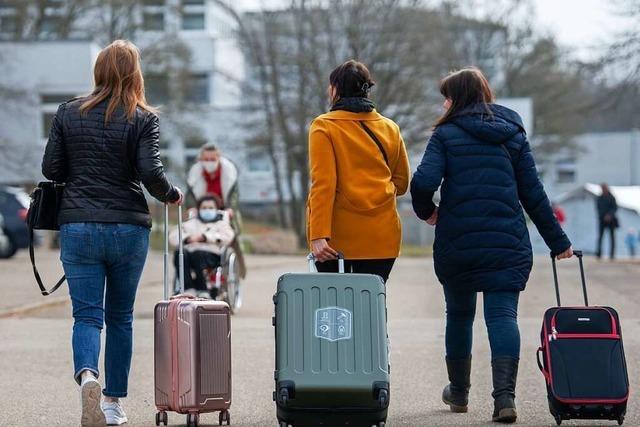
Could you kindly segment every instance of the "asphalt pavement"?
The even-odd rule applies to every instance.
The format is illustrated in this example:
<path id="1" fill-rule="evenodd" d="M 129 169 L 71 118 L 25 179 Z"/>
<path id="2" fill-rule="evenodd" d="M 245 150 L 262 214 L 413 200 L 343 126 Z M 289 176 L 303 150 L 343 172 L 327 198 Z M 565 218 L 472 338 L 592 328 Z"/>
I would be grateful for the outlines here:
<path id="1" fill-rule="evenodd" d="M 452 415 L 440 401 L 440 393 L 446 382 L 444 359 L 444 308 L 441 288 L 435 278 L 431 258 L 400 258 L 388 283 L 389 326 L 391 343 L 392 389 L 388 426 L 489 426 L 492 407 L 489 350 L 480 303 L 475 328 L 472 384 L 469 413 Z M 79 426 L 79 395 L 72 376 L 70 337 L 72 323 L 64 286 L 48 305 L 39 306 L 48 299 L 41 297 L 35 286 L 26 254 L 22 253 L 14 259 L 0 262 L 0 282 L 4 290 L 0 299 L 0 426 Z M 276 426 L 275 407 L 272 401 L 274 356 L 273 331 L 271 324 L 273 305 L 271 300 L 278 276 L 285 272 L 305 270 L 305 257 L 249 256 L 249 274 L 243 286 L 244 306 L 232 319 L 233 399 L 231 410 L 232 426 Z M 544 310 L 555 303 L 548 257 L 537 258 L 529 287 L 521 297 L 520 312 L 522 352 L 517 394 L 519 426 L 554 426 L 555 422 L 548 412 L 543 378 L 536 364 L 535 351 L 539 344 L 539 331 Z M 640 265 L 602 262 L 587 258 L 586 263 L 591 305 L 611 305 L 618 309 L 622 322 L 632 393 L 625 425 L 640 426 L 640 404 L 633 393 L 640 385 Z M 131 426 L 153 426 L 155 411 L 153 399 L 153 306 L 162 294 L 162 257 L 160 253 L 150 253 L 136 303 L 135 352 L 131 374 L 129 396 L 124 402 Z M 560 263 L 563 302 L 568 305 L 580 303 L 581 297 L 577 264 L 575 260 Z M 41 268 L 52 282 L 59 271 L 56 255 L 52 252 L 39 255 Z M 616 425 L 612 422 L 569 421 L 562 425 Z M 201 425 L 217 425 L 217 414 L 201 416 Z M 169 425 L 184 425 L 185 416 L 170 413 Z"/>

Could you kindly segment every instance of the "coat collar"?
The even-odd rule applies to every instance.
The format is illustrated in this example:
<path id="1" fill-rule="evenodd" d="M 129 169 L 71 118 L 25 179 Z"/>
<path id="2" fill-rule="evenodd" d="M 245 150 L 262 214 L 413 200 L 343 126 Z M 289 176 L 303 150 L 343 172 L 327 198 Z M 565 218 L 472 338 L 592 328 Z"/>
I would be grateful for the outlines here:
<path id="1" fill-rule="evenodd" d="M 370 112 L 357 113 L 341 110 L 336 110 L 320 115 L 318 119 L 337 120 L 366 121 L 371 121 L 380 120 L 384 117 L 376 111 L 378 110 L 374 110 Z"/>

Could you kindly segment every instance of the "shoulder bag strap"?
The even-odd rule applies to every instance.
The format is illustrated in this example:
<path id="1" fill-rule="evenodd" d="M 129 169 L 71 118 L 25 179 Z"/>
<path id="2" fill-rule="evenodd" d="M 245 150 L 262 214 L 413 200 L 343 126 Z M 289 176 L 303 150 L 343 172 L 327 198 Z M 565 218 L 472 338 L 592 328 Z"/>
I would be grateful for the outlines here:
<path id="1" fill-rule="evenodd" d="M 390 167 L 387 155 L 383 147 L 383 146 L 377 137 L 373 132 L 364 122 L 365 121 L 360 121 L 361 126 L 370 137 L 375 143 L 379 149 L 382 154 L 385 161 L 385 162 L 389 168 Z"/>
<path id="2" fill-rule="evenodd" d="M 34 244 L 34 237 L 33 228 L 29 225 L 29 255 L 35 278 L 40 289 L 42 295 L 45 296 L 51 295 L 54 292 L 63 284 L 66 278 L 64 274 L 55 285 L 49 290 L 46 289 L 39 274 L 38 270 L 35 263 Z"/>

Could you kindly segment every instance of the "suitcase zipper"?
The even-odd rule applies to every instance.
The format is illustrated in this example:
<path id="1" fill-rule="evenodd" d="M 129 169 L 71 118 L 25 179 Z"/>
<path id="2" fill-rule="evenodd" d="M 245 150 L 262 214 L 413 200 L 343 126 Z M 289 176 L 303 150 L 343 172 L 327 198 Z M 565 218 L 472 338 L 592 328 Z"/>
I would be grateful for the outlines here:
<path id="1" fill-rule="evenodd" d="M 558 333 L 556 329 L 556 320 L 558 313 L 562 310 L 578 310 L 585 309 L 585 307 L 563 307 L 555 312 L 550 322 L 552 330 L 552 334 L 549 336 L 549 340 L 557 338 Z M 597 335 L 619 335 L 617 330 L 615 317 L 613 315 L 609 310 L 603 307 L 587 307 L 588 309 L 605 311 L 610 316 L 611 322 L 611 334 L 594 334 Z"/>

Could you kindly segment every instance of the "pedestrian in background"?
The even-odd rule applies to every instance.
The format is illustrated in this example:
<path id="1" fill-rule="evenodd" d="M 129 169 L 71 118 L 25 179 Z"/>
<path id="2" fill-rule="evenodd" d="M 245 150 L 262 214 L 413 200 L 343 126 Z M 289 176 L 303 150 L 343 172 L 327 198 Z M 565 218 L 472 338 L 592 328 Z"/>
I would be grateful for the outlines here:
<path id="1" fill-rule="evenodd" d="M 563 226 L 565 222 L 566 218 L 565 212 L 564 211 L 560 205 L 556 203 L 552 203 L 552 206 L 553 212 L 560 225 Z"/>
<path id="2" fill-rule="evenodd" d="M 311 185 L 307 206 L 307 235 L 311 249 L 316 258 L 318 270 L 322 272 L 338 272 L 336 257 L 340 251 L 344 254 L 346 270 L 350 272 L 377 274 L 386 282 L 400 250 L 401 240 L 401 225 L 395 198 L 405 193 L 408 187 L 410 172 L 408 157 L 398 124 L 376 112 L 374 102 L 369 98 L 370 90 L 374 83 L 371 74 L 364 64 L 351 60 L 333 70 L 329 79 L 329 92 L 331 111 L 316 118 L 311 125 L 309 133 L 309 156 Z"/>
<path id="3" fill-rule="evenodd" d="M 133 341 L 132 336 L 133 309 L 137 288 L 147 256 L 151 219 L 141 184 L 159 201 L 180 204 L 183 197 L 181 191 L 166 180 L 159 152 L 159 121 L 154 109 L 146 103 L 138 49 L 130 41 L 116 40 L 100 52 L 94 66 L 94 90 L 87 96 L 73 99 L 60 105 L 53 120 L 42 164 L 43 175 L 50 180 L 65 183 L 59 215 L 61 250 L 61 257 L 72 303 L 74 322 L 72 338 L 74 377 L 80 386 L 82 405 L 81 426 L 121 425 L 128 421 L 120 401 L 127 393 Z M 105 322 L 106 326 L 105 367 L 104 393 L 98 381 L 99 373 L 100 334 Z"/>
<path id="4" fill-rule="evenodd" d="M 616 215 L 617 211 L 617 202 L 609 187 L 607 183 L 601 183 L 601 195 L 596 199 L 596 203 L 598 218 L 599 229 L 598 230 L 598 238 L 596 255 L 599 260 L 602 255 L 602 244 L 605 231 L 609 231 L 610 241 L 610 258 L 612 261 L 615 257 L 615 232 L 619 225 L 618 219 Z"/>
<path id="5" fill-rule="evenodd" d="M 635 258 L 638 238 L 638 234 L 635 228 L 629 228 L 626 235 L 625 239 L 625 243 L 626 243 L 629 255 L 631 258 Z"/>
<path id="6" fill-rule="evenodd" d="M 453 412 L 466 412 L 470 385 L 472 334 L 478 292 L 483 292 L 484 313 L 491 348 L 494 406 L 493 421 L 512 423 L 516 421 L 515 393 L 520 351 L 520 339 L 517 317 L 519 293 L 525 289 L 532 266 L 532 251 L 523 206 L 557 259 L 572 257 L 571 243 L 560 226 L 538 176 L 534 160 L 521 119 L 516 112 L 494 103 L 494 96 L 487 80 L 478 68 L 466 68 L 450 74 L 441 81 L 440 91 L 444 98 L 444 114 L 438 119 L 422 160 L 411 182 L 412 203 L 418 217 L 435 226 L 434 258 L 436 274 L 443 286 L 446 305 L 446 363 L 450 383 L 443 391 L 443 400 Z M 440 187 L 440 206 L 434 205 L 433 194 Z"/>
<path id="7" fill-rule="evenodd" d="M 190 190 L 196 202 L 202 198 L 209 195 L 214 195 L 218 197 L 226 208 L 235 208 L 237 204 L 237 192 L 238 170 L 234 163 L 222 155 L 216 145 L 212 143 L 207 143 L 200 148 L 197 162 L 193 164 L 189 171 L 187 178 L 187 182 Z"/>

